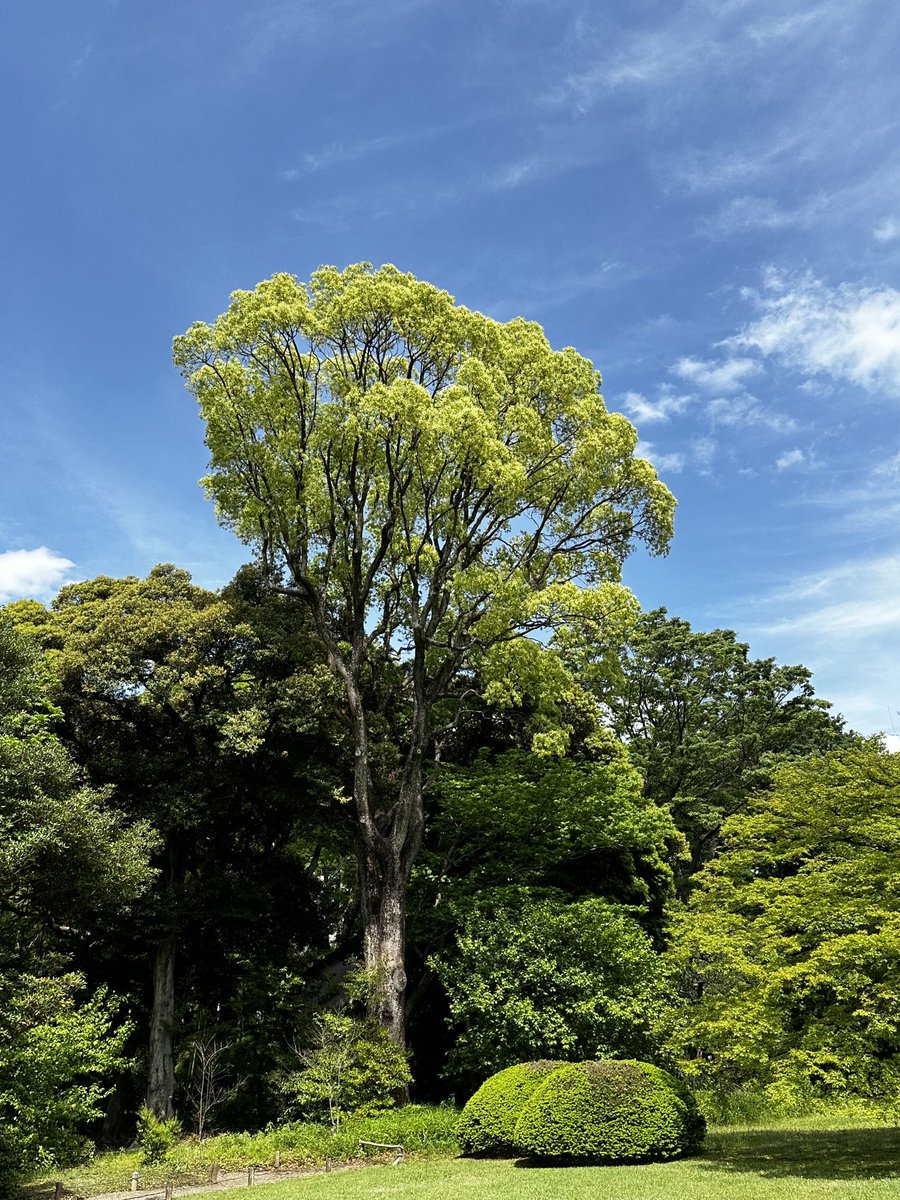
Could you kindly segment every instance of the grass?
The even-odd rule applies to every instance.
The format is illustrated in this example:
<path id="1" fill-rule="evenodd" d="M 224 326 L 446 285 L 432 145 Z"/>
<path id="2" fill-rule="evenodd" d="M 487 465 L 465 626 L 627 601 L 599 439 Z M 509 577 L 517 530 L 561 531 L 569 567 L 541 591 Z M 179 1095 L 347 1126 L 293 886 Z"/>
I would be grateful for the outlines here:
<path id="1" fill-rule="evenodd" d="M 396 1167 L 374 1166 L 358 1171 L 341 1171 L 253 1187 L 253 1200 L 360 1200 L 383 1196 L 389 1200 L 481 1200 L 482 1196 L 491 1200 L 826 1200 L 896 1200 L 900 1195 L 900 1129 L 895 1125 L 867 1123 L 863 1118 L 837 1120 L 820 1116 L 779 1122 L 756 1128 L 720 1128 L 711 1130 L 702 1156 L 671 1163 L 621 1167 L 562 1167 L 533 1165 L 522 1161 L 450 1158 L 453 1150 L 430 1147 Z M 90 1195 L 88 1170 L 81 1169 L 81 1189 L 68 1184 L 81 1195 Z M 32 1193 L 38 1198 L 46 1189 L 46 1183 Z M 431 1127 L 433 1118 L 418 1117 Z M 128 1156 L 116 1155 L 122 1166 Z M 281 1129 L 265 1138 L 285 1134 Z"/>

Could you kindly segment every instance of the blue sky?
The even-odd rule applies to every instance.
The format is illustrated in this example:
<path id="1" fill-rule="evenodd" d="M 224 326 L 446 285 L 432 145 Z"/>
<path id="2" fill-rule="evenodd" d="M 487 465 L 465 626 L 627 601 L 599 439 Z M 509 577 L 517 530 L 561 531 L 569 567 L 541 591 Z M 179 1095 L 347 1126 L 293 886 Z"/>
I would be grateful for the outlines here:
<path id="1" fill-rule="evenodd" d="M 900 439 L 900 7 L 863 0 L 714 0 L 575 3 L 570 0 L 290 0 L 31 0 L 9 6 L 0 52 L 4 312 L 0 326 L 3 468 L 0 474 L 0 600 L 50 594 L 66 579 L 145 572 L 157 561 L 176 561 L 207 587 L 224 584 L 247 553 L 220 529 L 196 482 L 206 465 L 200 421 L 170 362 L 171 337 L 224 309 L 229 292 L 286 269 L 305 279 L 320 263 L 393 262 L 501 320 L 520 314 L 541 322 L 555 346 L 574 345 L 603 371 L 606 403 L 635 420 L 645 451 L 679 499 L 675 541 L 667 559 L 634 558 L 625 574 L 644 606 L 664 605 L 699 628 L 734 627 L 757 653 L 813 667 L 817 689 L 865 733 L 900 725 Z"/>

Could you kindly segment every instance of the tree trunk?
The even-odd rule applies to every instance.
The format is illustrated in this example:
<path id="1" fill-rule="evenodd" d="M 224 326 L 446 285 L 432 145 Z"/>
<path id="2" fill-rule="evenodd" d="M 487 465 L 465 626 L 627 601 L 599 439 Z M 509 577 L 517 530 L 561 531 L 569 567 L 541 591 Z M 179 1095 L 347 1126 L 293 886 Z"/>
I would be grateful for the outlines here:
<path id="1" fill-rule="evenodd" d="M 173 1114 L 172 1098 L 174 1091 L 174 1037 L 175 991 L 174 973 L 175 947 L 174 938 L 168 938 L 156 947 L 153 959 L 153 994 L 149 1046 L 149 1066 L 146 1105 L 159 1119 L 166 1119 Z"/>
<path id="2" fill-rule="evenodd" d="M 405 1048 L 405 1024 L 404 999 L 406 984 L 405 961 L 405 908 L 406 874 L 395 861 L 373 862 L 374 855 L 363 853 L 360 885 L 365 967 L 372 980 L 368 1009 L 369 1017 L 379 1021 L 388 1031 L 394 1043 L 401 1048 Z"/>

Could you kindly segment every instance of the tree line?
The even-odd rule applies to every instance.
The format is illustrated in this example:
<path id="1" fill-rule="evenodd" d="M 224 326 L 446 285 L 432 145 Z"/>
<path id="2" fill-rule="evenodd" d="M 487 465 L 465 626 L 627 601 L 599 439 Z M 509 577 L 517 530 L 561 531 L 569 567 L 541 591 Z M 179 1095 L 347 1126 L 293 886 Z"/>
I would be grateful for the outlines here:
<path id="1" fill-rule="evenodd" d="M 368 1026 L 408 1058 L 418 1096 L 444 1097 L 519 1059 L 625 1055 L 674 1062 L 720 1096 L 752 1088 L 774 1099 L 812 1094 L 889 1095 L 898 1024 L 890 955 L 896 936 L 898 766 L 894 757 L 849 733 L 813 691 L 808 670 L 753 658 L 732 631 L 697 632 L 662 610 L 642 614 L 620 577 L 633 547 L 666 552 L 675 500 L 636 450 L 634 427 L 604 407 L 595 370 L 573 350 L 553 351 L 536 324 L 492 321 L 394 268 L 320 269 L 307 287 L 283 274 L 233 298 L 224 316 L 176 339 L 176 359 L 200 405 L 212 462 L 206 484 L 220 519 L 251 547 L 254 560 L 218 593 L 197 587 L 183 569 L 161 564 L 144 579 L 103 577 L 65 587 L 48 608 L 29 600 L 7 606 L 0 621 L 0 814 L 4 906 L 0 921 L 1 1055 L 18 1056 L 0 1097 L 21 1156 L 70 1153 L 83 1133 L 112 1142 L 128 1136 L 136 1107 L 187 1118 L 199 1046 L 218 1046 L 222 1125 L 258 1126 L 304 1108 L 297 1050 L 357 979 Z M 47 1103 L 31 1078 L 43 1070 Z M 58 1048 L 49 1066 L 36 1047 Z"/>

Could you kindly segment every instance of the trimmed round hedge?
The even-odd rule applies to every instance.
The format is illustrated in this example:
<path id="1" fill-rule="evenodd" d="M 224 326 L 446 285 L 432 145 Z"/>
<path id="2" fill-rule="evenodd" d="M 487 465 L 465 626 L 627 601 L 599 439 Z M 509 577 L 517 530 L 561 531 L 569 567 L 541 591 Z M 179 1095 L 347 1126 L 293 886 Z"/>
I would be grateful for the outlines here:
<path id="1" fill-rule="evenodd" d="M 699 1149 L 704 1137 L 705 1123 L 690 1092 L 666 1071 L 652 1065 L 636 1061 L 601 1060 L 564 1066 L 547 1075 L 524 1104 L 512 1138 L 522 1153 L 542 1157 L 572 1157 L 615 1162 L 673 1159 Z"/>
<path id="2" fill-rule="evenodd" d="M 474 1153 L 493 1150 L 501 1151 L 515 1149 L 514 1133 L 520 1113 L 534 1092 L 551 1073 L 568 1064 L 556 1061 L 542 1060 L 514 1065 L 495 1074 L 485 1081 L 465 1105 L 456 1128 L 456 1136 L 464 1153 Z"/>

